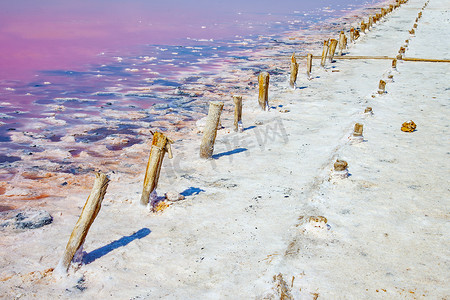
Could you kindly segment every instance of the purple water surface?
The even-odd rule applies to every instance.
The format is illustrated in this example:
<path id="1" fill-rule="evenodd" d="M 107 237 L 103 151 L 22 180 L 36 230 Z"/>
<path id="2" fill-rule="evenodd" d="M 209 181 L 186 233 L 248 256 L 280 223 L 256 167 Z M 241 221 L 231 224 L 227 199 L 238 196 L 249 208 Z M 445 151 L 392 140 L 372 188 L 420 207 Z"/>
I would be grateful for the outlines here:
<path id="1" fill-rule="evenodd" d="M 245 60 L 254 52 L 277 45 L 279 37 L 288 32 L 304 29 L 332 17 L 339 17 L 353 9 L 380 1 L 334 0 L 312 1 L 271 1 L 265 0 L 253 1 L 231 0 L 227 1 L 137 0 L 126 1 L 120 0 L 73 1 L 49 0 L 20 0 L 0 2 L 0 166 L 12 164 L 24 153 L 30 154 L 44 150 L 28 142 L 14 142 L 10 135 L 14 132 L 25 132 L 30 136 L 36 136 L 51 143 L 58 143 L 68 129 L 77 125 L 108 122 L 110 118 L 101 111 L 142 111 L 147 117 L 140 118 L 140 122 L 147 122 L 149 128 L 158 115 L 158 109 L 163 110 L 170 107 L 186 120 L 190 120 L 189 111 L 199 109 L 188 105 L 202 95 L 182 91 L 184 86 L 198 84 L 200 90 L 213 87 L 200 83 L 198 74 L 216 74 L 226 62 L 232 64 L 234 60 Z M 117 119 L 121 124 L 112 128 L 95 129 L 74 139 L 80 148 L 114 134 L 130 135 L 130 145 L 141 141 L 134 138 L 136 126 L 130 118 Z M 136 92 L 140 87 L 144 92 Z M 298 47 L 300 42 L 292 43 Z"/>

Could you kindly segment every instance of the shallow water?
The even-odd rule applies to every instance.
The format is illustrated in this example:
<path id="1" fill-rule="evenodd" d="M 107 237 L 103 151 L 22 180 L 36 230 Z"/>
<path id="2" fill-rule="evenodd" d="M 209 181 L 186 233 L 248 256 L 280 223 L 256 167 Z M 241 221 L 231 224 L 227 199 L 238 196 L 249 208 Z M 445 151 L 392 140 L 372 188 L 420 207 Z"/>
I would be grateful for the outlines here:
<path id="1" fill-rule="evenodd" d="M 75 157 L 96 143 L 104 143 L 107 149 L 114 151 L 143 142 L 138 129 L 175 130 L 205 114 L 208 100 L 234 93 L 246 94 L 255 84 L 253 76 L 266 66 L 264 58 L 257 60 L 258 53 L 284 55 L 295 51 L 301 54 L 315 44 L 306 42 L 304 38 L 288 39 L 287 34 L 309 29 L 332 17 L 336 18 L 348 14 L 351 10 L 380 1 L 364 2 L 354 0 L 336 1 L 285 1 L 278 3 L 271 1 L 183 1 L 179 0 L 159 1 L 121 1 L 117 0 L 87 1 L 21 0 L 0 3 L 0 169 L 15 169 L 24 157 L 43 153 L 49 149 L 58 149 Z M 48 156 L 52 162 L 65 163 L 61 158 Z M 316 26 L 308 35 L 323 34 Z M 72 172 L 74 166 L 60 169 L 64 172 Z M 275 74 L 284 70 L 271 69 Z"/>

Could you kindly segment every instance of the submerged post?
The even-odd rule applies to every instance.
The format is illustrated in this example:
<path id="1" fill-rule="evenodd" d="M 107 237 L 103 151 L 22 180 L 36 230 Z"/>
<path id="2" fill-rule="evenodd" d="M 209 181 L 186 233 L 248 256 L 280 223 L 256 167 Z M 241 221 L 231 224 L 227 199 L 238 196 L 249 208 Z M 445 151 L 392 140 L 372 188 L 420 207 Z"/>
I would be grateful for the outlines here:
<path id="1" fill-rule="evenodd" d="M 259 75 L 259 96 L 258 100 L 260 107 L 264 110 L 268 110 L 269 107 L 268 102 L 268 92 L 270 76 L 269 73 L 265 72 L 261 72 Z"/>
<path id="2" fill-rule="evenodd" d="M 204 132 L 200 148 L 200 157 L 206 159 L 212 157 L 214 149 L 214 145 L 217 133 L 217 129 L 219 125 L 221 112 L 224 104 L 221 102 L 210 102 L 209 110 L 206 124 L 204 130 Z"/>
<path id="3" fill-rule="evenodd" d="M 329 57 L 330 63 L 334 61 L 333 60 L 335 53 L 338 42 L 337 40 L 333 39 L 331 39 L 330 42 Z"/>
<path id="4" fill-rule="evenodd" d="M 313 55 L 311 54 L 307 54 L 307 75 L 309 79 L 311 77 L 312 69 L 312 61 Z"/>
<path id="5" fill-rule="evenodd" d="M 291 72 L 290 77 L 290 81 L 289 83 L 291 88 L 295 88 L 296 80 L 297 80 L 298 68 L 299 66 L 296 60 L 295 56 L 295 52 L 294 52 L 291 58 L 291 62 L 290 69 Z"/>
<path id="6" fill-rule="evenodd" d="M 325 67 L 326 58 L 328 53 L 329 46 L 329 42 L 328 40 L 324 40 L 323 46 L 323 50 L 321 60 L 321 66 L 324 67 Z"/>
<path id="7" fill-rule="evenodd" d="M 145 174 L 142 194 L 141 196 L 140 203 L 143 205 L 148 205 L 151 193 L 156 189 L 159 179 L 160 172 L 162 165 L 163 159 L 166 152 L 170 153 L 169 154 L 169 158 L 172 158 L 171 145 L 172 141 L 168 139 L 165 135 L 159 132 L 155 132 L 153 136 L 152 144 Z"/>
<path id="8" fill-rule="evenodd" d="M 73 230 L 66 247 L 63 256 L 56 269 L 58 272 L 63 273 L 67 272 L 76 253 L 84 243 L 85 239 L 90 228 L 100 210 L 102 202 L 108 186 L 109 180 L 105 174 L 97 173 L 93 187 L 89 196 L 84 206 L 80 216 Z"/>
<path id="9" fill-rule="evenodd" d="M 239 132 L 243 132 L 242 115 L 242 96 L 233 96 L 233 100 L 235 105 L 234 118 L 234 131 Z"/>

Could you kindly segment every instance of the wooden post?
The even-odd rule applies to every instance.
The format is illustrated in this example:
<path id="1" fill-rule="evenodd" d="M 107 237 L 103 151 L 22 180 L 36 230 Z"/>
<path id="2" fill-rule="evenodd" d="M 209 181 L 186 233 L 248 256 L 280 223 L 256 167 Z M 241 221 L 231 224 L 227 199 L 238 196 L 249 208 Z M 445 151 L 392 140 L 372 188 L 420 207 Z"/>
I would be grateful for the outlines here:
<path id="1" fill-rule="evenodd" d="M 415 30 L 413 29 L 412 29 L 408 32 L 412 35 L 416 34 L 415 33 Z"/>
<path id="2" fill-rule="evenodd" d="M 355 28 L 354 37 L 356 41 L 360 36 L 360 34 L 358 30 L 356 29 Z"/>
<path id="3" fill-rule="evenodd" d="M 260 107 L 264 110 L 268 110 L 269 109 L 268 100 L 268 93 L 270 76 L 269 73 L 265 72 L 261 72 L 259 75 L 259 97 L 258 99 Z"/>
<path id="4" fill-rule="evenodd" d="M 347 162 L 343 160 L 337 159 L 335 163 L 334 164 L 334 170 L 337 171 L 345 171 L 347 169 L 348 165 L 348 163 Z"/>
<path id="5" fill-rule="evenodd" d="M 397 65 L 397 60 L 395 57 L 392 61 L 392 68 L 395 69 L 396 69 Z"/>
<path id="6" fill-rule="evenodd" d="M 166 152 L 170 153 L 169 154 L 169 158 L 172 158 L 172 154 L 170 146 L 171 141 L 163 134 L 159 132 L 155 132 L 153 136 L 152 144 L 145 174 L 142 194 L 141 196 L 140 203 L 143 205 L 148 205 L 149 201 L 150 195 L 156 188 L 159 180 L 160 171 L 162 166 L 163 159 Z"/>
<path id="7" fill-rule="evenodd" d="M 346 47 L 347 41 L 346 41 L 347 39 L 345 35 L 344 31 L 342 31 L 340 32 L 339 41 L 339 55 L 342 56 L 343 52 Z"/>
<path id="8" fill-rule="evenodd" d="M 234 120 L 234 131 L 239 132 L 243 132 L 242 117 L 242 96 L 233 96 L 233 100 L 235 105 Z"/>
<path id="9" fill-rule="evenodd" d="M 89 196 L 84 206 L 80 216 L 73 230 L 68 242 L 63 256 L 56 269 L 58 273 L 66 273 L 69 268 L 73 258 L 78 249 L 83 245 L 88 232 L 91 226 L 99 212 L 105 194 L 108 186 L 109 180 L 105 174 L 97 173 L 93 187 Z"/>
<path id="10" fill-rule="evenodd" d="M 354 127 L 353 136 L 362 136 L 363 134 L 363 124 L 357 123 L 356 123 Z"/>
<path id="11" fill-rule="evenodd" d="M 328 53 L 329 45 L 329 41 L 325 40 L 323 44 L 323 50 L 321 60 L 321 66 L 324 67 L 325 65 L 326 58 Z"/>
<path id="12" fill-rule="evenodd" d="M 416 29 L 418 25 L 416 22 L 413 26 L 413 28 L 415 28 Z"/>
<path id="13" fill-rule="evenodd" d="M 403 59 L 401 54 L 398 54 L 396 57 L 397 61 L 400 60 L 402 60 Z"/>
<path id="14" fill-rule="evenodd" d="M 338 42 L 337 40 L 333 39 L 330 40 L 329 58 L 330 62 L 332 62 L 335 54 L 336 49 Z"/>
<path id="15" fill-rule="evenodd" d="M 363 112 L 366 113 L 371 114 L 373 112 L 372 107 L 366 107 L 365 111 Z"/>
<path id="16" fill-rule="evenodd" d="M 369 16 L 367 28 L 368 28 L 369 31 L 373 25 L 373 17 L 371 16 Z"/>
<path id="17" fill-rule="evenodd" d="M 355 40 L 355 29 L 352 27 L 350 30 L 350 41 L 352 44 Z"/>
<path id="18" fill-rule="evenodd" d="M 307 54 L 307 75 L 309 79 L 311 77 L 312 69 L 312 61 L 313 55 L 311 54 Z"/>
<path id="19" fill-rule="evenodd" d="M 404 54 L 406 50 L 404 47 L 400 47 L 399 51 L 397 52 L 400 54 Z"/>
<path id="20" fill-rule="evenodd" d="M 291 72 L 290 77 L 290 86 L 291 88 L 295 88 L 296 80 L 297 80 L 298 68 L 299 66 L 296 60 L 295 56 L 295 52 L 294 52 L 291 58 L 291 62 L 290 69 Z"/>
<path id="21" fill-rule="evenodd" d="M 217 133 L 217 129 L 220 121 L 220 117 L 222 109 L 224 104 L 221 102 L 210 102 L 209 110 L 206 125 L 205 125 L 203 137 L 200 148 L 200 158 L 211 158 L 213 154 L 214 149 L 214 145 Z"/>
<path id="22" fill-rule="evenodd" d="M 382 80 L 380 80 L 379 85 L 378 94 L 384 94 L 385 92 L 385 90 L 386 82 Z"/>
<path id="23" fill-rule="evenodd" d="M 366 25 L 363 20 L 362 22 L 361 20 L 360 29 L 362 33 L 365 33 L 366 29 Z"/>

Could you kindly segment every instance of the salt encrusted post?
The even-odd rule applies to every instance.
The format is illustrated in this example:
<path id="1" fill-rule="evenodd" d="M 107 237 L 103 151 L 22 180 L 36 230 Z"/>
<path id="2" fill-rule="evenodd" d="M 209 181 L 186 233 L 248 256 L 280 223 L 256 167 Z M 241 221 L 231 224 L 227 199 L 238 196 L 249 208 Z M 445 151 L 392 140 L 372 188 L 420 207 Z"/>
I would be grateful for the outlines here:
<path id="1" fill-rule="evenodd" d="M 352 44 L 355 40 L 355 29 L 352 27 L 350 30 L 350 42 L 352 42 Z"/>
<path id="2" fill-rule="evenodd" d="M 395 57 L 392 61 L 392 68 L 395 69 L 396 69 L 397 65 L 397 60 Z"/>
<path id="3" fill-rule="evenodd" d="M 356 29 L 355 28 L 354 37 L 356 41 L 360 36 L 360 34 L 358 30 Z"/>
<path id="4" fill-rule="evenodd" d="M 380 80 L 379 85 L 378 94 L 384 94 L 385 92 L 385 90 L 386 82 L 382 80 Z"/>
<path id="5" fill-rule="evenodd" d="M 329 59 L 331 63 L 332 61 L 333 63 L 333 60 L 335 53 L 338 42 L 337 40 L 333 39 L 330 40 Z"/>
<path id="6" fill-rule="evenodd" d="M 206 159 L 212 157 L 214 149 L 214 145 L 217 133 L 217 129 L 220 121 L 220 117 L 222 109 L 224 104 L 221 102 L 210 102 L 209 110 L 206 125 L 205 125 L 203 137 L 200 148 L 200 157 Z"/>
<path id="7" fill-rule="evenodd" d="M 296 60 L 295 56 L 295 52 L 294 52 L 291 58 L 291 62 L 290 69 L 291 72 L 290 77 L 290 83 L 289 83 L 291 88 L 295 88 L 295 84 L 297 79 L 298 69 L 299 66 Z"/>
<path id="8" fill-rule="evenodd" d="M 328 40 L 324 40 L 323 46 L 323 50 L 321 60 L 321 66 L 324 67 L 325 65 L 326 59 L 328 52 L 329 46 L 329 42 Z"/>
<path id="9" fill-rule="evenodd" d="M 368 28 L 369 31 L 373 25 L 373 17 L 371 16 L 369 16 L 367 28 Z"/>
<path id="10" fill-rule="evenodd" d="M 56 269 L 60 273 L 66 273 L 70 266 L 76 252 L 83 245 L 88 232 L 100 210 L 102 202 L 108 186 L 109 180 L 105 174 L 97 173 L 93 187 L 89 196 L 84 206 L 80 216 L 73 230 L 68 242 L 63 256 Z"/>
<path id="11" fill-rule="evenodd" d="M 269 73 L 265 72 L 261 72 L 259 75 L 259 97 L 258 99 L 260 107 L 264 110 L 268 110 L 269 107 L 268 102 L 268 92 L 270 76 Z"/>
<path id="12" fill-rule="evenodd" d="M 307 54 L 307 75 L 309 79 L 311 77 L 312 69 L 312 61 L 313 55 L 311 54 Z"/>
<path id="13" fill-rule="evenodd" d="M 342 55 L 344 50 L 346 47 L 347 41 L 344 31 L 342 31 L 340 32 L 339 41 L 339 53 L 340 57 Z"/>
<path id="14" fill-rule="evenodd" d="M 234 118 L 234 131 L 239 132 L 243 132 L 242 117 L 242 96 L 233 96 L 233 100 L 235 105 Z"/>
<path id="15" fill-rule="evenodd" d="M 156 189 L 159 179 L 160 172 L 162 165 L 163 159 L 166 152 L 168 152 L 170 158 L 172 158 L 171 145 L 172 141 L 163 134 L 159 132 L 155 132 L 153 136 L 152 144 L 145 174 L 142 194 L 141 196 L 140 203 L 143 205 L 148 205 L 151 193 Z"/>
<path id="16" fill-rule="evenodd" d="M 366 27 L 366 23 L 365 25 L 364 21 L 361 21 L 360 28 L 361 32 L 364 33 L 365 33 Z"/>
<path id="17" fill-rule="evenodd" d="M 358 136 L 362 136 L 363 132 L 363 124 L 357 123 L 356 123 L 354 127 L 353 136 L 358 137 Z"/>

